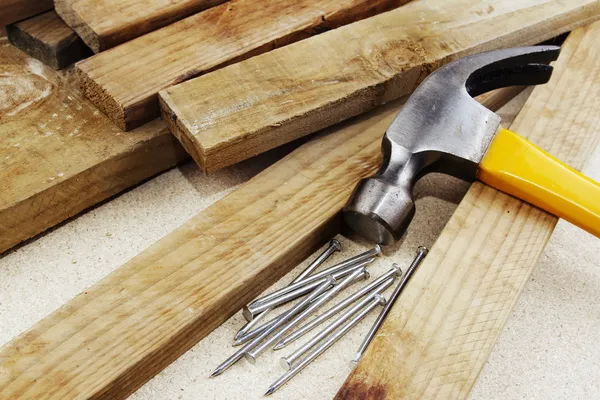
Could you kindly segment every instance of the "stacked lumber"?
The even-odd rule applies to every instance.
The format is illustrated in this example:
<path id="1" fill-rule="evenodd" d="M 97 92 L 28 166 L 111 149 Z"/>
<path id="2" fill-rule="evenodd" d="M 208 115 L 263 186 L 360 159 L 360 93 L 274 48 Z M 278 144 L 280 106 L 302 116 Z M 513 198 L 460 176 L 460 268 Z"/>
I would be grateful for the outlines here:
<path id="1" fill-rule="evenodd" d="M 170 0 L 55 0 L 58 14 L 95 52 L 108 50 L 78 64 L 77 71 L 55 72 L 9 45 L 0 47 L 0 159 L 0 252 L 187 158 L 179 141 L 205 171 L 222 168 L 322 129 L 315 137 L 223 199 L 209 207 L 0 349 L 0 398 L 126 398 L 341 229 L 340 212 L 358 181 L 376 171 L 381 161 L 381 136 L 401 106 L 400 98 L 410 93 L 426 75 L 450 60 L 480 51 L 536 43 L 600 18 L 600 0 L 503 0 L 492 5 L 464 0 L 450 0 L 442 4 L 419 0 L 382 14 L 407 0 L 269 0 L 259 7 L 248 0 Z M 443 396 L 466 397 L 555 225 L 557 218 L 476 182 L 461 204 L 359 366 L 338 394 L 338 398 Z M 586 94 L 600 87 L 593 70 L 599 56 L 596 47 L 599 24 L 574 32 L 567 41 L 551 84 L 536 89 L 512 127 L 569 164 L 581 169 L 599 142 L 598 118 Z M 59 51 L 75 37 L 51 12 L 13 26 L 12 38 L 32 47 L 28 34 L 41 25 L 38 43 L 53 43 L 52 51 L 37 57 L 64 66 L 74 51 Z M 10 0 L 3 21 L 11 22 L 51 9 L 51 3 L 37 2 L 36 11 L 20 12 L 26 0 Z M 499 106 L 516 93 L 513 88 L 485 97 L 486 106 Z M 382 363 L 395 366 L 387 371 L 374 367 Z M 165 122 L 157 120 L 157 99 Z"/>
<path id="2" fill-rule="evenodd" d="M 54 11 L 49 11 L 44 13 L 14 24 L 7 27 L 8 38 L 12 44 L 47 65 L 55 69 L 61 69 L 78 61 L 88 56 L 91 52 L 83 42 L 71 28 L 66 25 Z"/>
<path id="3" fill-rule="evenodd" d="M 161 111 L 170 128 L 203 170 L 210 171 L 233 164 L 371 109 L 378 105 L 410 93 L 427 74 L 445 62 L 465 55 L 498 48 L 536 43 L 596 20 L 600 11 L 600 4 L 593 0 L 581 0 L 566 2 L 549 2 L 541 0 L 507 0 L 493 6 L 468 0 L 452 0 L 441 5 L 435 2 L 415 1 L 395 10 L 337 29 L 185 82 L 160 93 Z"/>
<path id="4" fill-rule="evenodd" d="M 474 183 L 401 297 L 360 362 L 338 393 L 336 399 L 391 398 L 415 399 L 428 398 L 462 399 L 466 398 L 500 334 L 524 286 L 532 272 L 557 222 L 557 218 L 530 205 L 480 183 Z M 597 68 L 600 58 L 600 22 L 574 31 L 564 44 L 552 78 L 548 84 L 536 87 L 511 128 L 576 169 L 582 169 L 600 142 L 600 116 L 588 95 L 600 92 L 600 75 Z"/>
<path id="5" fill-rule="evenodd" d="M 48 68 L 38 61 L 27 56 L 10 45 L 0 46 L 0 135 L 2 142 L 0 149 L 0 180 L 2 187 L 0 194 L 0 252 L 5 250 L 37 234 L 95 204 L 174 165 L 187 156 L 171 135 L 163 122 L 156 120 L 125 135 L 79 93 L 71 73 L 62 74 Z"/>
<path id="6" fill-rule="evenodd" d="M 159 28 L 220 3 L 225 0 L 172 0 L 166 1 L 144 0 L 55 0 L 56 11 L 65 22 L 76 31 L 85 43 L 96 53 L 107 49 Z"/>
<path id="7" fill-rule="evenodd" d="M 258 8 L 255 0 L 233 0 L 192 16 L 88 59 L 78 65 L 82 91 L 122 129 L 129 130 L 159 116 L 157 95 L 158 91 L 205 73 L 313 35 L 381 12 L 401 5 L 409 0 L 265 0 Z"/>

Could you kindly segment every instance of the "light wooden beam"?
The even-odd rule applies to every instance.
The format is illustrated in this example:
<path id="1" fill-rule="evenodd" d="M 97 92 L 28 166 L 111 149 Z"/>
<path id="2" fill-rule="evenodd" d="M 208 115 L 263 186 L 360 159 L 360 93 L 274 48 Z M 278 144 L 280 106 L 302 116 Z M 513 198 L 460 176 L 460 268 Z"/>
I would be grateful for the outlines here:
<path id="1" fill-rule="evenodd" d="M 161 120 L 155 120 L 125 135 L 77 91 L 71 72 L 60 73 L 51 69 L 5 42 L 0 48 L 0 135 L 2 142 L 0 149 L 0 222 L 0 252 L 47 229 L 89 207 L 186 159 L 186 154 Z"/>
<path id="2" fill-rule="evenodd" d="M 409 0 L 263 0 L 258 8 L 255 0 L 233 0 L 189 17 L 95 56 L 78 64 L 81 86 L 85 94 L 122 129 L 129 130 L 159 116 L 158 91 L 213 70 L 337 27 L 384 11 L 404 4 Z"/>
<path id="3" fill-rule="evenodd" d="M 70 27 L 65 24 L 55 12 L 51 10 L 42 14 L 35 16 L 14 24 L 7 27 L 8 38 L 12 44 L 38 60 L 55 69 L 61 69 L 78 61 L 92 54 L 90 50 Z"/>
<path id="4" fill-rule="evenodd" d="M 169 24 L 223 2 L 225 0 L 173 0 L 165 1 L 143 0 L 54 0 L 56 11 L 66 23 L 74 29 L 88 46 L 96 53 L 100 52 Z"/>
<path id="5" fill-rule="evenodd" d="M 430 254 L 417 271 L 364 356 L 338 393 L 336 399 L 375 399 L 386 398 L 419 399 L 426 398 L 465 399 L 489 356 L 521 292 L 536 264 L 557 222 L 557 218 L 514 198 L 479 183 L 472 186 L 431 250 Z M 536 87 L 511 128 L 577 169 L 582 169 L 600 142 L 600 115 L 597 111 L 600 77 L 597 66 L 600 62 L 600 22 L 571 33 L 564 45 L 550 83 Z"/>
<path id="6" fill-rule="evenodd" d="M 398 111 L 400 103 L 393 103 L 374 112 L 323 133 L 252 179 L 248 183 L 202 212 L 21 335 L 0 349 L 0 398 L 20 399 L 67 398 L 96 398 L 123 399 L 173 361 L 339 231 L 339 212 L 359 179 L 375 171 L 380 161 L 380 144 L 383 133 Z M 487 98 L 492 105 L 506 102 L 515 92 L 509 89 Z"/>
<path id="7" fill-rule="evenodd" d="M 551 1 L 539 0 L 509 0 L 485 3 L 468 0 L 450 0 L 443 3 L 419 0 L 396 9 L 270 52 L 180 84 L 160 92 L 161 111 L 171 130 L 202 168 L 209 171 L 230 165 L 373 108 L 380 104 L 410 93 L 427 74 L 449 60 L 477 52 L 519 45 L 534 44 L 600 18 L 600 0 Z"/>

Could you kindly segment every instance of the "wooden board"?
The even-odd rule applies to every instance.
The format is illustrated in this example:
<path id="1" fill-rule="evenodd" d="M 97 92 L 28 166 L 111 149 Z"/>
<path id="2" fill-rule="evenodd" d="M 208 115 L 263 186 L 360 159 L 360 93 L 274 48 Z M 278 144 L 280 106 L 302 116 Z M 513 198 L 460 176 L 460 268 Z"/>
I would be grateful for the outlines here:
<path id="1" fill-rule="evenodd" d="M 547 242 L 557 221 L 555 217 L 480 183 L 472 186 L 413 278 L 364 356 L 338 393 L 336 399 L 375 399 L 386 398 L 419 399 L 424 398 L 465 399 L 469 393 Z M 600 143 L 600 114 L 596 111 L 600 89 L 600 48 L 596 45 L 600 39 L 600 22 L 590 27 L 573 31 L 564 45 L 550 84 L 535 88 L 511 129 L 522 134 L 555 156 L 580 170 Z"/>
<path id="2" fill-rule="evenodd" d="M 29 17 L 53 9 L 53 0 L 2 0 L 0 3 L 0 27 L 4 26 Z"/>
<path id="3" fill-rule="evenodd" d="M 53 11 L 49 11 L 44 13 L 9 26 L 7 28 L 8 37 L 11 43 L 31 56 L 41 61 L 47 65 L 55 69 L 61 69 L 86 57 L 92 54 L 90 50 L 70 27 L 66 25 L 58 15 Z"/>
<path id="4" fill-rule="evenodd" d="M 184 151 L 172 137 L 162 121 L 156 120 L 125 135 L 76 90 L 71 73 L 58 73 L 10 45 L 5 37 L 0 39 L 0 106 L 0 180 L 2 187 L 0 194 L 0 252 L 35 235 L 93 205 L 171 166 L 185 157 Z"/>
<path id="5" fill-rule="evenodd" d="M 223 0 L 104 0 L 55 0 L 56 11 L 66 23 L 74 29 L 88 46 L 96 53 L 100 52 L 186 17 L 223 2 Z"/>
<path id="6" fill-rule="evenodd" d="M 304 145 L 258 175 L 243 186 L 205 210 L 21 335 L 0 349 L 0 398 L 22 399 L 67 398 L 124 398 L 178 357 L 339 231 L 339 212 L 359 179 L 375 171 L 380 161 L 380 144 L 383 133 L 398 111 L 400 103 L 393 103 L 370 114 L 335 128 Z M 505 101 L 516 92 L 508 90 L 487 99 L 493 105 L 499 95 Z"/>
<path id="7" fill-rule="evenodd" d="M 442 7 L 436 2 L 418 0 L 396 9 L 270 52 L 183 83 L 160 92 L 161 110 L 172 131 L 202 168 L 209 171 L 230 165 L 368 110 L 412 91 L 424 76 L 441 64 L 459 56 L 497 48 L 536 43 L 600 18 L 600 1 L 584 0 L 550 2 L 543 0 L 509 0 L 487 3 L 458 0 L 445 1 Z"/>
<path id="8" fill-rule="evenodd" d="M 157 117 L 159 113 L 157 97 L 158 91 L 207 72 L 313 35 L 381 12 L 399 6 L 409 0 L 264 0 L 258 8 L 255 0 L 233 0 L 192 16 L 88 59 L 78 65 L 82 89 L 86 95 L 122 129 L 129 130 Z"/>

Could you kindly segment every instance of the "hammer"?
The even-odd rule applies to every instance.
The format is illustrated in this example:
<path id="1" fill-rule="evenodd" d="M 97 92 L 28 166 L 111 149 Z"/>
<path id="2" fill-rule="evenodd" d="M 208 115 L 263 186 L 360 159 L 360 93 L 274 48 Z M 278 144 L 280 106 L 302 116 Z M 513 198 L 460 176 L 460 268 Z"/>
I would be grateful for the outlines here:
<path id="1" fill-rule="evenodd" d="M 445 173 L 469 181 L 478 179 L 499 190 L 517 197 L 570 222 L 600 237 L 600 185 L 561 162 L 517 134 L 500 127 L 501 118 L 474 100 L 473 97 L 491 90 L 507 86 L 541 84 L 548 82 L 554 69 L 548 64 L 559 56 L 560 48 L 555 46 L 531 46 L 487 52 L 463 58 L 441 67 L 424 80 L 411 96 L 385 133 L 382 144 L 383 162 L 376 174 L 359 182 L 343 211 L 344 219 L 349 227 L 367 239 L 382 244 L 391 244 L 403 235 L 415 212 L 412 190 L 414 183 L 425 174 L 433 171 Z"/>

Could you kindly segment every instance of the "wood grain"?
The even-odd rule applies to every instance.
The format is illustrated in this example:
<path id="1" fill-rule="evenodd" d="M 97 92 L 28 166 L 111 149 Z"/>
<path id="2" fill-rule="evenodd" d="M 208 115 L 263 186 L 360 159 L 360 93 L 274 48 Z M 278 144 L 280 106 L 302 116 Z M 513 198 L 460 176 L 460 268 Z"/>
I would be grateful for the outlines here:
<path id="1" fill-rule="evenodd" d="M 466 398 L 490 353 L 555 226 L 557 218 L 527 204 L 479 183 L 474 183 L 431 250 L 430 254 L 414 276 L 366 353 L 338 393 L 336 399 L 425 398 L 462 399 Z M 535 88 L 511 129 L 525 136 L 555 156 L 578 169 L 583 167 L 600 142 L 600 116 L 596 108 L 600 91 L 600 50 L 597 45 L 600 38 L 600 22 L 571 33 L 555 66 L 555 72 L 549 84 Z"/>
<path id="2" fill-rule="evenodd" d="M 213 70 L 273 49 L 404 4 L 409 0 L 264 0 L 258 8 L 255 0 L 232 0 L 133 40 L 118 47 L 101 53 L 78 64 L 82 91 L 122 129 L 129 130 L 157 117 L 159 113 L 157 95 L 158 91 Z"/>
<path id="3" fill-rule="evenodd" d="M 490 2 L 473 2 L 469 0 L 445 1 L 443 7 L 435 2 L 418 0 L 396 9 L 270 52 L 180 84 L 160 92 L 161 110 L 172 131 L 202 168 L 209 171 L 230 165 L 368 110 L 412 91 L 424 76 L 444 62 L 464 55 L 497 48 L 536 43 L 594 20 L 600 16 L 600 2 L 595 0 L 557 1 L 535 0 L 510 0 Z"/>
<path id="4" fill-rule="evenodd" d="M 31 56 L 41 61 L 47 65 L 55 69 L 61 69 L 78 61 L 92 54 L 90 50 L 70 27 L 66 25 L 54 11 L 47 12 L 27 19 L 7 27 L 8 38 L 11 43 Z"/>
<path id="5" fill-rule="evenodd" d="M 93 0 L 55 0 L 56 11 L 66 23 L 74 29 L 88 46 L 96 53 L 100 52 L 162 27 L 213 6 L 221 3 L 226 0 L 105 0 L 101 1 Z"/>
<path id="6" fill-rule="evenodd" d="M 15 22 L 35 15 L 53 9 L 53 0 L 2 0 L 0 3 L 0 27 L 10 24 Z"/>
<path id="7" fill-rule="evenodd" d="M 173 165 L 187 156 L 160 119 L 127 134 L 123 133 L 77 91 L 70 72 L 58 73 L 7 43 L 4 36 L 0 41 L 0 90 L 0 178 L 3 187 L 0 193 L 0 253 L 93 205 Z"/>
<path id="8" fill-rule="evenodd" d="M 94 398 L 121 399 L 127 396 L 196 343 L 339 231 L 339 212 L 359 179 L 375 171 L 381 159 L 380 144 L 383 133 L 398 111 L 400 103 L 395 102 L 321 134 L 252 179 L 248 183 L 205 210 L 21 335 L 0 349 L 0 398 L 20 399 L 73 398 Z M 508 90 L 487 98 L 493 105 L 507 101 L 516 92 Z"/>

